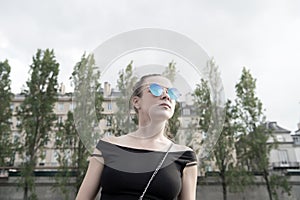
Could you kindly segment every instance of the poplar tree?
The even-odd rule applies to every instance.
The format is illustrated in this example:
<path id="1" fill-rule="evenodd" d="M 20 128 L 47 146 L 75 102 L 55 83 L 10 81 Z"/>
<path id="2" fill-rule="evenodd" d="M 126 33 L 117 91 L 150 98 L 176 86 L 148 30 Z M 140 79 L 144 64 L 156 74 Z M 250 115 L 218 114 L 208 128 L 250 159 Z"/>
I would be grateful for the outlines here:
<path id="1" fill-rule="evenodd" d="M 86 160 L 88 153 L 85 149 L 85 153 L 81 153 L 81 155 L 84 155 L 82 160 L 78 159 L 79 150 L 83 150 L 79 147 L 80 140 L 75 125 L 72 111 L 67 112 L 67 119 L 63 122 L 58 123 L 57 127 L 55 144 L 56 150 L 58 154 L 57 160 L 59 164 L 59 172 L 56 176 L 56 187 L 64 194 L 64 199 L 68 200 L 70 192 L 68 189 L 71 182 L 72 177 L 74 177 L 74 170 L 79 171 L 83 171 L 83 173 L 79 172 L 76 174 L 84 174 L 86 167 L 84 164 L 79 164 L 79 166 L 83 166 L 83 168 L 76 167 L 78 161 L 82 162 L 86 162 L 85 158 Z M 78 175 L 80 176 L 75 176 L 76 181 L 75 186 L 77 192 L 82 181 L 82 176 Z"/>
<path id="2" fill-rule="evenodd" d="M 16 145 L 14 145 L 11 135 L 11 122 L 13 111 L 10 106 L 11 106 L 11 101 L 13 97 L 13 93 L 11 91 L 11 85 L 10 74 L 11 68 L 7 60 L 3 61 L 5 62 L 0 62 L 0 117 L 0 167 L 4 167 L 6 166 L 13 165 L 14 157 L 14 153 L 16 149 Z"/>
<path id="3" fill-rule="evenodd" d="M 69 151 L 70 153 L 70 157 L 61 157 L 60 160 L 62 167 L 71 166 L 76 167 L 76 190 L 78 191 L 87 169 L 88 164 L 87 160 L 89 155 L 93 152 L 95 145 L 99 140 L 102 134 L 99 128 L 99 122 L 103 116 L 101 112 L 103 111 L 102 105 L 103 99 L 101 92 L 100 75 L 101 75 L 96 65 L 94 57 L 92 54 L 87 56 L 84 54 L 79 62 L 75 66 L 71 77 L 70 78 L 74 87 L 74 99 L 73 103 L 74 109 L 73 114 L 68 113 L 68 117 L 60 129 L 60 132 L 57 138 L 66 139 L 67 143 L 61 143 L 57 142 L 56 145 L 60 148 L 62 152 Z"/>
<path id="4" fill-rule="evenodd" d="M 167 136 L 171 139 L 176 139 L 176 136 L 180 126 L 180 123 L 179 118 L 181 113 L 180 104 L 177 100 L 176 102 L 173 116 L 169 119 L 167 124 L 166 127 L 166 132 Z M 171 61 L 168 65 L 168 66 L 164 71 L 162 74 L 164 76 L 169 79 L 172 84 L 174 84 L 176 76 L 176 74 L 178 71 L 176 69 L 176 63 L 173 61 Z"/>
<path id="5" fill-rule="evenodd" d="M 243 68 L 241 77 L 239 81 L 236 85 L 236 102 L 239 121 L 238 119 L 239 127 L 239 140 L 237 143 L 237 157 L 241 165 L 251 172 L 252 176 L 257 172 L 260 173 L 265 181 L 270 200 L 278 199 L 277 188 L 281 188 L 283 192 L 289 193 L 291 189 L 287 182 L 286 177 L 273 173 L 269 167 L 269 155 L 272 148 L 276 148 L 276 143 L 268 143 L 268 140 L 273 136 L 271 131 L 267 130 L 265 123 L 265 118 L 263 111 L 262 103 L 256 95 L 255 88 L 256 90 L 256 79 L 253 78 L 249 70 Z"/>
<path id="6" fill-rule="evenodd" d="M 227 100 L 225 111 L 225 120 L 223 124 L 223 128 L 218 140 L 213 149 L 206 160 L 201 161 L 207 163 L 214 163 L 218 169 L 219 173 L 218 174 L 221 180 L 223 199 L 226 200 L 228 192 L 228 187 L 230 187 L 234 184 L 232 180 L 236 177 L 233 171 L 235 161 L 234 156 L 235 151 L 234 144 L 235 140 L 233 135 L 236 133 L 236 129 L 234 121 L 236 115 L 236 111 L 230 100 Z M 212 112 L 211 107 L 210 92 L 208 82 L 202 79 L 201 78 L 201 83 L 197 85 L 197 86 L 194 92 L 195 102 L 197 106 L 198 120 L 198 126 L 201 132 L 207 133 L 211 120 Z M 205 142 L 205 136 L 202 142 Z"/>
<path id="7" fill-rule="evenodd" d="M 206 147 L 210 147 L 210 145 L 214 145 L 211 152 L 207 152 L 202 154 L 208 156 L 203 158 L 202 163 L 203 167 L 208 164 L 213 164 L 217 168 L 222 187 L 223 200 L 226 200 L 228 195 L 229 190 L 233 191 L 233 188 L 242 187 L 244 183 L 237 183 L 240 185 L 236 185 L 238 177 L 241 174 L 235 166 L 236 162 L 235 155 L 235 136 L 238 130 L 236 122 L 237 114 L 236 106 L 228 99 L 224 109 L 220 108 L 222 97 L 220 96 L 222 89 L 218 75 L 218 70 L 213 60 L 208 61 L 208 71 L 207 71 L 209 78 L 208 80 L 201 79 L 193 94 L 194 98 L 194 105 L 198 118 L 198 128 L 202 135 L 202 144 L 198 144 L 198 146 L 204 145 Z M 211 130 L 211 126 L 217 126 L 214 128 L 220 128 L 216 121 L 222 119 L 223 116 L 224 120 L 220 131 L 220 135 L 216 134 L 216 130 Z"/>
<path id="8" fill-rule="evenodd" d="M 55 59 L 54 51 L 47 49 L 43 51 L 39 49 L 33 58 L 33 62 L 30 66 L 30 77 L 26 84 L 26 88 L 22 92 L 25 98 L 18 111 L 18 117 L 20 121 L 19 127 L 22 135 L 22 147 L 19 152 L 23 159 L 23 163 L 21 171 L 21 185 L 24 191 L 24 200 L 31 199 L 37 199 L 35 192 L 34 168 L 37 164 L 39 158 L 42 159 L 45 157 L 45 148 L 50 140 L 56 119 L 56 115 L 53 111 L 54 105 L 57 100 L 57 91 L 58 87 L 57 78 L 59 71 L 59 65 Z"/>
<path id="9" fill-rule="evenodd" d="M 219 175 L 221 179 L 223 198 L 225 200 L 227 200 L 228 187 L 236 187 L 236 179 L 238 179 L 238 172 L 235 167 L 236 162 L 235 155 L 235 142 L 236 126 L 235 122 L 236 116 L 236 109 L 234 105 L 232 105 L 230 100 L 227 100 L 226 107 L 225 119 L 222 131 L 218 140 L 212 152 L 212 156 L 219 170 Z M 237 185 L 240 187 L 241 185 Z"/>
<path id="10" fill-rule="evenodd" d="M 119 77 L 117 81 L 117 86 L 118 90 L 120 93 L 119 97 L 116 100 L 116 104 L 118 109 L 116 113 L 114 115 L 112 121 L 112 127 L 111 131 L 117 136 L 123 135 L 128 133 L 136 128 L 137 122 L 137 117 L 131 113 L 130 98 L 132 93 L 132 89 L 137 80 L 137 78 L 133 73 L 133 61 L 131 61 L 126 67 L 124 71 L 124 69 L 120 71 L 119 72 Z"/>

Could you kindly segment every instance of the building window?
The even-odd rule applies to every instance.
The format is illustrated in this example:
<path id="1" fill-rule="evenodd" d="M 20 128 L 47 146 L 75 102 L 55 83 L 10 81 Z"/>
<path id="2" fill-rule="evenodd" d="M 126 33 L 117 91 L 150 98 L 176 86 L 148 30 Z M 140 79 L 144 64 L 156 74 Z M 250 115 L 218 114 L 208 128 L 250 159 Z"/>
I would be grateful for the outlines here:
<path id="1" fill-rule="evenodd" d="M 108 110 L 112 110 L 112 103 L 111 102 L 107 104 L 107 108 Z"/>
<path id="2" fill-rule="evenodd" d="M 46 162 L 46 153 L 45 149 L 42 153 L 40 162 L 39 163 L 40 166 L 44 166 Z"/>
<path id="3" fill-rule="evenodd" d="M 283 136 L 281 135 L 277 135 L 276 138 L 278 142 L 284 142 L 285 140 Z"/>
<path id="4" fill-rule="evenodd" d="M 294 137 L 293 138 L 295 146 L 296 145 L 300 145 L 300 137 L 296 136 Z"/>
<path id="5" fill-rule="evenodd" d="M 279 159 L 280 165 L 288 165 L 288 163 L 289 163 L 287 150 L 278 150 L 279 154 Z"/>
<path id="6" fill-rule="evenodd" d="M 59 153 L 56 149 L 53 154 L 53 156 L 51 162 L 53 166 L 57 166 L 59 163 L 58 164 L 59 160 Z"/>
<path id="7" fill-rule="evenodd" d="M 58 116 L 57 121 L 59 123 L 63 123 L 63 117 L 62 116 Z"/>
<path id="8" fill-rule="evenodd" d="M 73 110 L 77 107 L 76 106 L 75 102 L 71 102 L 73 103 L 69 104 L 69 110 L 71 111 L 75 111 Z"/>
<path id="9" fill-rule="evenodd" d="M 72 162 L 72 153 L 70 149 L 66 149 L 64 152 L 65 156 L 65 158 L 68 164 L 71 164 Z"/>
<path id="10" fill-rule="evenodd" d="M 58 103 L 58 111 L 60 112 L 64 111 L 64 103 Z"/>
<path id="11" fill-rule="evenodd" d="M 212 169 L 211 165 L 206 165 L 205 168 L 206 173 L 207 172 L 211 172 L 212 170 Z"/>
<path id="12" fill-rule="evenodd" d="M 11 111 L 14 111 L 14 104 L 10 104 L 10 107 Z"/>
<path id="13" fill-rule="evenodd" d="M 190 115 L 190 109 L 185 108 L 184 110 L 183 108 L 183 115 L 187 116 Z"/>
<path id="14" fill-rule="evenodd" d="M 112 125 L 112 116 L 107 116 L 106 122 L 106 126 L 109 127 Z"/>
<path id="15" fill-rule="evenodd" d="M 18 132 L 14 132 L 13 135 L 13 143 L 15 143 L 19 141 L 20 137 L 20 133 Z"/>

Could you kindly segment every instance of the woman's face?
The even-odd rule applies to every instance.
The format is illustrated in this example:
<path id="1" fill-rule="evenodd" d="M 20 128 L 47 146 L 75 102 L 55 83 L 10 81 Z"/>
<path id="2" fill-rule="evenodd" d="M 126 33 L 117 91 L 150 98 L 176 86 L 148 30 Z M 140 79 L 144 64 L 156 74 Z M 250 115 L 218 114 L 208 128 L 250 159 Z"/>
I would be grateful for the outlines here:
<path id="1" fill-rule="evenodd" d="M 169 95 L 167 91 L 167 89 L 172 87 L 171 83 L 167 78 L 159 76 L 152 76 L 154 77 L 150 77 L 146 78 L 143 84 L 142 93 L 141 97 L 139 97 L 137 101 L 139 109 L 139 120 L 145 120 L 149 122 L 158 121 L 162 121 L 167 120 L 173 116 L 175 107 L 175 100 L 172 100 Z M 150 87 L 149 89 L 150 84 L 154 84 L 153 83 L 157 84 L 161 86 L 162 86 L 163 90 L 162 94 L 159 96 L 154 96 L 150 91 Z"/>

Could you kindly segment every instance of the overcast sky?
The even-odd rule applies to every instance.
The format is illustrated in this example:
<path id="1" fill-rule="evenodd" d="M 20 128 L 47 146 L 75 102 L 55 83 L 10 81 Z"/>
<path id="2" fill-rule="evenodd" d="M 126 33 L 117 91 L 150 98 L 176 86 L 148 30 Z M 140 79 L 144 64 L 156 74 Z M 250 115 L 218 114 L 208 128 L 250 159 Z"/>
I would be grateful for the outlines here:
<path id="1" fill-rule="evenodd" d="M 54 48 L 57 60 L 60 64 L 60 82 L 66 82 L 70 76 L 74 65 L 85 51 L 90 52 L 103 42 L 117 34 L 135 29 L 147 27 L 159 28 L 172 30 L 187 36 L 203 47 L 210 57 L 214 57 L 216 62 L 220 69 L 225 91 L 226 98 L 234 99 L 234 87 L 240 77 L 244 65 L 257 80 L 257 94 L 266 109 L 265 113 L 269 121 L 276 121 L 281 126 L 293 132 L 297 129 L 297 124 L 300 120 L 300 62 L 299 58 L 300 50 L 300 1 L 296 0 L 281 1 L 277 0 L 254 0 L 250 1 L 226 0 L 211 1 L 153 0 L 92 0 L 80 1 L 68 0 L 62 1 L 56 0 L 40 2 L 36 0 L 20 1 L 12 0 L 8 1 L 0 0 L 0 61 L 8 59 L 12 69 L 11 75 L 13 92 L 20 92 L 20 88 L 24 85 L 28 77 L 28 68 L 37 49 Z"/>

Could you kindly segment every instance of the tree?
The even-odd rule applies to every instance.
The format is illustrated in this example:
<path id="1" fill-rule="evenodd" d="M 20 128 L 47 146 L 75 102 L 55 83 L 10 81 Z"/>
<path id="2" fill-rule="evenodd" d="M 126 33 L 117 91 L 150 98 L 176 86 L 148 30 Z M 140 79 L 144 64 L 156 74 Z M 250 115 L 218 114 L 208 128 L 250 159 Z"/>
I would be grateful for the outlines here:
<path id="1" fill-rule="evenodd" d="M 117 136 L 123 135 L 135 129 L 136 127 L 137 121 L 137 117 L 131 113 L 130 98 L 132 93 L 132 89 L 138 78 L 133 75 L 133 61 L 132 61 L 126 66 L 125 70 L 121 70 L 119 73 L 119 77 L 117 81 L 117 87 L 120 93 L 120 95 L 116 100 L 116 104 L 118 109 L 116 113 L 114 115 L 112 120 L 112 124 L 113 128 L 109 131 L 111 131 Z"/>
<path id="2" fill-rule="evenodd" d="M 11 124 L 12 112 L 13 112 L 10 106 L 13 96 L 10 85 L 11 85 L 10 74 L 11 68 L 7 60 L 3 61 L 5 62 L 0 62 L 0 103 L 1 101 L 0 108 L 0 162 L 0 166 L 4 166 L 13 165 L 14 157 L 14 153 L 16 149 L 16 145 L 14 145 L 14 144 L 11 137 Z"/>
<path id="3" fill-rule="evenodd" d="M 227 100 L 225 111 L 225 119 L 222 131 L 218 140 L 209 156 L 205 161 L 214 162 L 219 171 L 219 177 L 221 178 L 223 197 L 224 200 L 228 199 L 227 198 L 227 193 L 228 187 L 234 185 L 233 179 L 234 173 L 232 173 L 233 168 L 235 163 L 234 154 L 235 153 L 234 142 L 235 142 L 234 135 L 236 133 L 236 129 L 234 121 L 236 115 L 236 111 L 230 100 Z M 197 105 L 197 111 L 199 119 L 199 128 L 202 133 L 207 133 L 209 126 L 211 122 L 212 112 L 211 107 L 212 103 L 210 99 L 210 92 L 208 84 L 208 81 L 201 79 L 201 83 L 197 85 L 197 86 L 194 92 L 195 102 L 196 107 Z M 205 142 L 205 137 L 202 141 Z"/>
<path id="4" fill-rule="evenodd" d="M 269 168 L 269 154 L 271 149 L 276 147 L 275 144 L 268 144 L 267 142 L 269 138 L 273 137 L 271 131 L 267 130 L 265 125 L 265 118 L 263 114 L 262 104 L 256 95 L 255 91 L 256 87 L 256 80 L 252 76 L 249 70 L 243 68 L 240 80 L 235 86 L 237 95 L 236 102 L 239 119 L 239 140 L 237 144 L 237 153 L 238 159 L 241 165 L 246 167 L 251 173 L 257 172 L 261 173 L 265 181 L 270 200 L 278 199 L 276 188 L 278 186 L 282 188 L 283 192 L 290 192 L 290 187 L 287 186 L 286 177 L 275 174 L 272 174 Z"/>
<path id="5" fill-rule="evenodd" d="M 208 82 L 201 78 L 200 83 L 201 84 L 197 84 L 196 88 L 193 94 L 196 108 L 196 112 L 199 118 L 198 125 L 199 125 L 199 129 L 206 134 L 209 128 L 209 125 L 211 121 L 211 107 L 210 92 L 208 84 Z"/>
<path id="6" fill-rule="evenodd" d="M 68 117 L 61 129 L 62 133 L 59 133 L 59 137 L 63 139 L 66 138 L 69 144 L 65 144 L 55 143 L 61 148 L 61 152 L 70 151 L 70 158 L 62 157 L 60 162 L 65 166 L 76 166 L 76 189 L 78 191 L 87 169 L 87 159 L 90 153 L 94 151 L 95 145 L 99 140 L 102 134 L 99 129 L 99 121 L 103 117 L 102 113 L 103 108 L 102 107 L 103 97 L 100 90 L 101 89 L 100 78 L 100 73 L 97 69 L 93 55 L 89 55 L 87 56 L 84 54 L 79 62 L 75 66 L 71 78 L 74 88 L 74 106 L 75 106 L 73 114 L 68 113 Z M 78 135 L 81 137 L 79 141 Z M 71 163 L 70 165 L 67 161 Z M 74 125 L 75 122 L 76 128 Z"/>
<path id="7" fill-rule="evenodd" d="M 20 121 L 19 127 L 24 139 L 22 142 L 22 147 L 19 152 L 23 159 L 23 165 L 21 171 L 21 180 L 20 182 L 24 191 L 24 199 L 36 199 L 34 177 L 34 169 L 39 158 L 45 158 L 45 148 L 50 139 L 56 119 L 56 116 L 53 111 L 54 104 L 57 100 L 57 90 L 58 86 L 57 82 L 57 78 L 59 71 L 59 64 L 55 61 L 54 51 L 47 49 L 43 51 L 39 49 L 33 58 L 33 62 L 30 66 L 30 71 L 31 77 L 26 83 L 27 87 L 22 93 L 25 98 L 18 111 L 18 117 Z M 30 196 L 28 196 L 28 192 L 30 192 Z"/>
<path id="8" fill-rule="evenodd" d="M 171 139 L 175 139 L 176 137 L 176 135 L 180 126 L 180 122 L 178 118 L 180 117 L 181 112 L 180 108 L 180 104 L 181 103 L 177 102 L 176 103 L 173 116 L 169 119 L 167 124 L 166 127 L 166 132 L 167 136 Z M 176 63 L 173 61 L 169 63 L 167 68 L 166 68 L 162 74 L 164 76 L 170 80 L 172 84 L 174 84 L 176 76 L 177 71 L 176 70 Z"/>
<path id="9" fill-rule="evenodd" d="M 217 143 L 216 144 L 212 153 L 213 160 L 215 160 L 216 165 L 219 170 L 219 175 L 221 179 L 223 195 L 223 200 L 227 200 L 227 190 L 228 186 L 236 186 L 236 180 L 238 174 L 235 167 L 236 162 L 235 157 L 235 139 L 236 127 L 235 123 L 236 111 L 235 106 L 231 105 L 231 101 L 227 99 L 226 108 L 226 113 L 222 131 Z"/>
<path id="10" fill-rule="evenodd" d="M 60 173 L 57 174 L 56 179 L 57 184 L 56 185 L 61 191 L 63 193 L 66 200 L 69 199 L 69 192 L 66 187 L 71 181 L 71 177 L 75 175 L 72 174 L 73 168 L 77 166 L 77 161 L 79 161 L 78 156 L 80 148 L 78 148 L 80 141 L 74 122 L 73 114 L 70 110 L 67 115 L 67 119 L 63 122 L 59 122 L 57 125 L 58 129 L 56 132 L 56 136 L 55 145 L 58 157 L 57 160 L 59 164 L 59 169 Z M 77 192 L 82 181 L 82 176 L 76 176 L 76 186 Z M 86 150 L 85 152 L 83 157 L 87 159 L 88 153 Z M 85 166 L 83 169 L 77 168 L 77 170 L 85 172 Z M 82 161 L 86 161 L 83 158 Z M 79 172 L 78 174 L 84 174 Z"/>
<path id="11" fill-rule="evenodd" d="M 223 198 L 225 200 L 227 199 L 228 189 L 231 191 L 238 191 L 243 190 L 244 186 L 248 184 L 249 180 L 245 178 L 241 181 L 241 177 L 247 177 L 244 169 L 237 167 L 235 155 L 236 151 L 235 147 L 236 135 L 238 131 L 237 117 L 237 107 L 228 100 L 225 105 L 225 109 L 221 109 L 222 101 L 222 89 L 218 75 L 217 67 L 212 59 L 208 63 L 208 80 L 201 79 L 201 83 L 197 85 L 193 95 L 195 101 L 195 105 L 198 117 L 198 125 L 199 129 L 204 135 L 201 146 L 202 145 L 205 152 L 206 147 L 210 148 L 212 144 L 213 146 L 212 152 L 202 153 L 208 156 L 202 160 L 202 163 L 213 162 L 219 171 L 218 175 L 220 177 L 222 186 Z M 222 127 L 217 124 L 218 120 L 223 121 Z M 217 134 L 219 130 L 221 134 Z"/>
<path id="12" fill-rule="evenodd" d="M 209 157 L 210 152 L 213 148 L 217 141 L 221 133 L 222 127 L 224 121 L 225 115 L 224 109 L 225 105 L 223 88 L 219 73 L 218 68 L 213 59 L 209 59 L 207 63 L 207 68 L 203 73 L 206 79 L 201 79 L 200 84 L 198 84 L 193 94 L 194 98 L 194 107 L 196 107 L 196 112 L 198 116 L 198 127 L 204 137 L 201 142 L 198 146 L 202 145 L 200 148 L 198 147 L 200 157 L 205 159 L 205 158 Z"/>
<path id="13" fill-rule="evenodd" d="M 178 72 L 176 69 L 176 63 L 173 61 L 171 61 L 168 65 L 168 67 L 163 71 L 162 75 L 169 79 L 170 80 L 172 84 L 174 84 L 176 76 L 176 72 L 177 74 Z"/>

